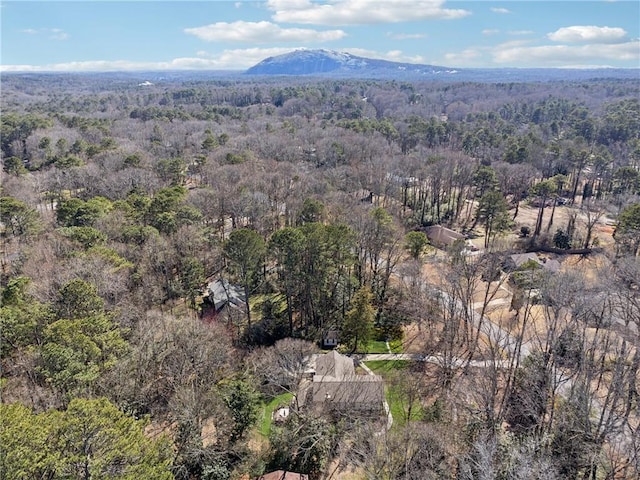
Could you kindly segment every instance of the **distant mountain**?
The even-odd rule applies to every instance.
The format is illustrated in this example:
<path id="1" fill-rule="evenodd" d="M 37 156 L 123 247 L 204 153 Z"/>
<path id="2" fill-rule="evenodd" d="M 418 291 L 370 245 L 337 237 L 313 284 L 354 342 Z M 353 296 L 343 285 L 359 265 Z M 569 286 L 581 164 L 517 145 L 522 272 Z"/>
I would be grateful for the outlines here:
<path id="1" fill-rule="evenodd" d="M 370 75 L 379 76 L 396 74 L 411 73 L 418 75 L 425 74 L 433 75 L 440 73 L 456 73 L 452 70 L 442 67 L 397 62 L 361 57 L 342 52 L 321 49 L 317 50 L 300 49 L 281 55 L 267 58 L 246 71 L 249 75 L 313 75 L 330 73 L 335 75 L 350 74 Z"/>
<path id="2" fill-rule="evenodd" d="M 321 49 L 300 49 L 281 55 L 267 58 L 247 70 L 246 75 L 317 76 L 333 78 L 377 78 L 413 80 L 423 79 L 428 80 L 493 82 L 553 81 L 562 80 L 566 81 L 604 79 L 627 79 L 640 80 L 640 69 L 595 68 L 591 69 L 547 68 L 454 68 L 430 65 L 395 62 L 356 56 L 348 53 Z"/>
<path id="3" fill-rule="evenodd" d="M 344 73 L 348 74 L 359 73 L 392 73 L 406 71 L 417 73 L 426 73 L 433 74 L 437 71 L 444 71 L 448 69 L 442 67 L 394 62 L 356 56 L 348 53 L 321 49 L 317 50 L 300 49 L 286 54 L 268 58 L 247 70 L 246 74 L 257 75 L 313 75 L 327 73 L 339 74 Z"/>

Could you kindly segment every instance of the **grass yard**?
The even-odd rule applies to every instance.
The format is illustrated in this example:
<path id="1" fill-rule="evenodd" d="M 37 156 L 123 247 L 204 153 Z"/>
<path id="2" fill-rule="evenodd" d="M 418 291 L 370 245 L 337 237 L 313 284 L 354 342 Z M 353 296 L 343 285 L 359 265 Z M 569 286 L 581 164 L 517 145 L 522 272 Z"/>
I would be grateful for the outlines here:
<path id="1" fill-rule="evenodd" d="M 274 306 L 274 313 L 283 313 L 286 309 L 286 299 L 284 295 L 278 294 L 256 294 L 251 296 L 249 301 L 251 312 L 252 321 L 259 322 L 262 318 L 262 306 L 264 302 L 270 300 Z"/>
<path id="2" fill-rule="evenodd" d="M 402 339 L 399 339 L 395 340 L 390 340 L 389 343 L 390 349 L 392 353 L 403 353 L 403 343 Z"/>
<path id="3" fill-rule="evenodd" d="M 391 376 L 392 372 L 398 370 L 402 370 L 408 368 L 412 362 L 408 360 L 377 360 L 373 361 L 369 361 L 365 362 L 368 367 L 375 373 L 382 376 L 385 380 Z"/>
<path id="4" fill-rule="evenodd" d="M 404 390 L 400 385 L 393 382 L 394 376 L 406 369 L 410 366 L 411 362 L 406 360 L 392 360 L 390 361 L 367 361 L 366 364 L 373 372 L 383 377 L 385 384 L 385 396 L 390 409 L 391 414 L 394 420 L 393 427 L 401 427 L 406 425 L 407 421 L 416 421 L 422 419 L 425 414 L 419 399 L 414 400 L 412 406 L 410 416 L 409 413 L 409 402 Z"/>
<path id="5" fill-rule="evenodd" d="M 370 341 L 366 353 L 375 354 L 385 354 L 389 353 L 385 341 L 372 340 L 374 341 Z M 402 353 L 402 340 L 389 340 L 389 346 L 392 353 Z"/>
<path id="6" fill-rule="evenodd" d="M 384 341 L 378 341 L 374 340 L 369 342 L 367 350 L 367 353 L 374 354 L 384 354 L 388 353 L 388 351 L 386 345 Z"/>
<path id="7" fill-rule="evenodd" d="M 385 394 L 393 420 L 393 427 L 400 427 L 404 426 L 409 422 L 422 420 L 424 417 L 424 411 L 419 399 L 415 400 L 411 406 L 411 412 L 409 415 L 409 404 L 406 399 L 406 397 L 398 386 L 388 385 L 385 388 Z"/>
<path id="8" fill-rule="evenodd" d="M 273 412 L 279 407 L 288 405 L 293 398 L 293 393 L 284 393 L 274 398 L 267 404 L 263 404 L 262 410 L 262 414 L 260 419 L 259 432 L 262 436 L 268 437 L 271 431 Z"/>

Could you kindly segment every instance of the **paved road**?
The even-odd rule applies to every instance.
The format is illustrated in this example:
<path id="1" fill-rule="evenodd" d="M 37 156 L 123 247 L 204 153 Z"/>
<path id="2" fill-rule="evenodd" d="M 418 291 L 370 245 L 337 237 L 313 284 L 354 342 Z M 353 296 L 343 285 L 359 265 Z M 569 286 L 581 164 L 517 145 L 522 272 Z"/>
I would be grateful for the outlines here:
<path id="1" fill-rule="evenodd" d="M 510 332 L 494 322 L 485 315 L 480 315 L 479 309 L 481 309 L 483 304 L 479 302 L 475 303 L 471 306 L 464 305 L 459 299 L 453 299 L 448 293 L 426 282 L 421 286 L 425 293 L 428 288 L 435 288 L 435 290 L 440 297 L 440 307 L 448 311 L 452 301 L 455 301 L 455 309 L 460 315 L 465 312 L 475 328 L 479 328 L 481 333 L 487 337 L 493 345 L 501 347 L 509 357 L 514 357 L 518 354 L 518 360 L 522 360 L 530 354 L 530 344 L 523 342 L 520 346 L 518 352 L 518 340 Z M 489 303 L 489 307 L 500 305 L 510 304 L 510 299 L 502 298 L 498 298 Z M 410 280 L 406 277 L 398 277 L 406 286 Z M 510 294 L 512 293 L 503 285 L 500 285 L 500 289 L 505 291 Z"/>

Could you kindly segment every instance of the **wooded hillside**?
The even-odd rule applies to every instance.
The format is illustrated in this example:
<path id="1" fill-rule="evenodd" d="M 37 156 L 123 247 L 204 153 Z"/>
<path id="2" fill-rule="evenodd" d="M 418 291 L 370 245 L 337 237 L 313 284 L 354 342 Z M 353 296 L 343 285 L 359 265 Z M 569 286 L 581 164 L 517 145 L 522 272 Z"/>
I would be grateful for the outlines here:
<path id="1" fill-rule="evenodd" d="M 273 470 L 292 470 L 316 479 L 636 479 L 640 472 L 639 394 L 640 336 L 640 85 L 636 80 L 493 84 L 343 80 L 227 78 L 149 83 L 115 75 L 14 75 L 2 76 L 0 228 L 1 244 L 0 352 L 2 356 L 0 458 L 1 478 L 104 478 L 251 479 Z M 388 412 L 308 400 L 314 362 L 332 340 L 355 362 L 355 375 L 381 375 Z"/>

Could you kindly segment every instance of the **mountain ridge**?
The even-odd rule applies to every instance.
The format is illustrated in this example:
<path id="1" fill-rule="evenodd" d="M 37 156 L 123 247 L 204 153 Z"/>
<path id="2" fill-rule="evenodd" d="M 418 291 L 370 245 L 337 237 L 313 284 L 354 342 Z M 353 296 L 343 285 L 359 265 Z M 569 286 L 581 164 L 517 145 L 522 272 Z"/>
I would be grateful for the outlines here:
<path id="1" fill-rule="evenodd" d="M 514 68 L 510 67 L 478 68 L 455 68 L 425 64 L 417 64 L 362 57 L 343 52 L 324 49 L 298 49 L 287 53 L 266 58 L 245 71 L 245 75 L 266 76 L 316 76 L 342 78 L 346 77 L 367 78 L 411 79 L 456 81 L 530 81 L 608 79 L 612 78 L 640 80 L 640 69 L 600 68 Z"/>
<path id="2" fill-rule="evenodd" d="M 362 57 L 345 52 L 323 49 L 298 49 L 291 52 L 267 58 L 246 70 L 246 74 L 271 74 L 300 75 L 333 72 L 354 72 L 379 69 L 406 70 L 418 73 L 432 73 L 456 70 L 444 67 L 422 64 L 417 64 Z"/>

